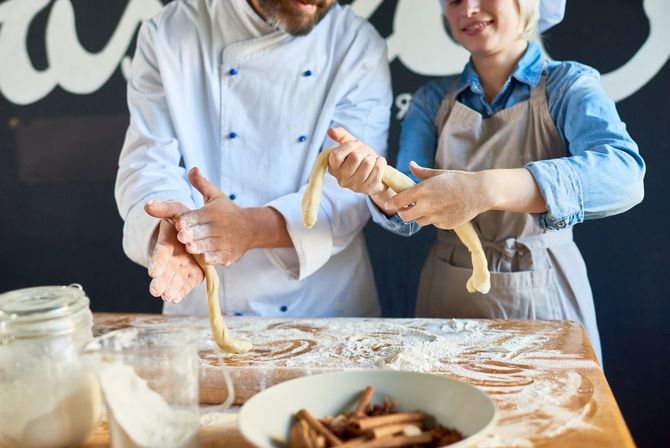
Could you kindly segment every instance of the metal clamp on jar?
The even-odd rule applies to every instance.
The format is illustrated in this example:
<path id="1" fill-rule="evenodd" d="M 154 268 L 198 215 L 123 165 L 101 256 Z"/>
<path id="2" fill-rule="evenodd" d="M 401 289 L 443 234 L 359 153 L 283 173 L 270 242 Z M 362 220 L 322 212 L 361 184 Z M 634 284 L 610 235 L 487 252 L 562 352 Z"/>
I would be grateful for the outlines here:
<path id="1" fill-rule="evenodd" d="M 92 314 L 89 308 L 89 300 L 80 285 L 48 286 L 23 289 L 0 294 L 0 446 L 13 447 L 36 447 L 45 448 L 79 446 L 87 440 L 99 424 L 102 407 L 101 393 L 95 376 L 80 360 L 79 351 L 92 337 Z"/>

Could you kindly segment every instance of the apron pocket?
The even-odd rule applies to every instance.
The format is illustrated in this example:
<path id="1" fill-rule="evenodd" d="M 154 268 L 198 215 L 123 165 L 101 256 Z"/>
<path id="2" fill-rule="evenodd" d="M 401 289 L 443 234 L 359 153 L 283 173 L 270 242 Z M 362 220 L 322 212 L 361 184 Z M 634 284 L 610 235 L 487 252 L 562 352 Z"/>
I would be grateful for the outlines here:
<path id="1" fill-rule="evenodd" d="M 466 283 L 472 274 L 472 269 L 455 266 L 439 256 L 434 261 L 432 283 L 429 289 L 428 306 L 433 317 L 513 319 L 561 319 L 561 314 L 557 295 L 555 274 L 552 268 L 531 271 L 509 272 L 491 272 L 491 289 L 488 294 L 472 293 L 467 292 Z"/>

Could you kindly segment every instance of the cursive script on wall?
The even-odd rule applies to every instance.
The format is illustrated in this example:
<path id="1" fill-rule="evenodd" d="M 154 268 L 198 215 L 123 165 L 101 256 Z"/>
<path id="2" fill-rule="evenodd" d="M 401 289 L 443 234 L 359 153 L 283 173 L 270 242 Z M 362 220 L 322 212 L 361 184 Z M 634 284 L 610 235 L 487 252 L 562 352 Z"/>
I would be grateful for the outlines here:
<path id="1" fill-rule="evenodd" d="M 49 15 L 45 36 L 48 67 L 41 71 L 35 69 L 31 62 L 27 47 L 27 38 L 29 26 L 36 15 L 50 4 L 52 0 L 8 0 L 0 5 L 0 61 L 11 61 L 0 70 L 0 92 L 11 102 L 20 105 L 27 105 L 40 100 L 46 96 L 58 85 L 70 93 L 84 95 L 92 93 L 103 87 L 123 61 L 127 73 L 128 61 L 124 61 L 125 54 L 141 21 L 156 14 L 163 6 L 159 0 L 130 0 L 114 32 L 106 46 L 99 53 L 91 53 L 84 49 L 77 36 L 74 10 L 70 0 L 55 0 Z"/>
<path id="2" fill-rule="evenodd" d="M 58 85 L 69 93 L 83 95 L 90 94 L 102 88 L 119 67 L 127 79 L 131 60 L 126 54 L 141 21 L 156 14 L 163 6 L 161 0 L 129 0 L 124 12 L 110 40 L 100 52 L 92 53 L 84 49 L 76 35 L 75 12 L 70 0 L 7 0 L 0 4 L 0 61 L 12 61 L 0 69 L 0 93 L 11 102 L 18 105 L 27 105 L 43 99 Z M 387 39 L 390 60 L 397 59 L 413 72 L 425 76 L 441 76 L 459 72 L 467 60 L 468 53 L 448 37 L 443 25 L 438 1 L 423 1 L 418 6 L 416 0 L 398 0 L 393 21 L 393 32 Z M 670 57 L 670 28 L 664 25 L 670 21 L 670 9 L 665 6 L 666 0 L 644 0 L 643 6 L 650 23 L 649 37 L 631 59 L 621 67 L 602 76 L 603 87 L 616 102 L 633 94 L 653 78 Z M 28 31 L 33 18 L 53 2 L 45 33 L 48 67 L 43 70 L 35 70 L 28 53 L 27 42 Z M 355 0 L 350 6 L 362 17 L 369 18 L 382 4 L 384 0 Z M 400 94 L 397 100 L 399 107 L 407 103 L 407 94 Z"/>

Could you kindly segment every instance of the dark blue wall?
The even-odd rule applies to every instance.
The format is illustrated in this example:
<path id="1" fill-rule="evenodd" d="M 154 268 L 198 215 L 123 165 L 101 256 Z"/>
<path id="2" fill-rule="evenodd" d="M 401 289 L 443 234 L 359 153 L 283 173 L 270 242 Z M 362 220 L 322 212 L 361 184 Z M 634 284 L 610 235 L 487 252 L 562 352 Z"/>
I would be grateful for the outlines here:
<path id="1" fill-rule="evenodd" d="M 145 270 L 127 260 L 121 250 L 121 223 L 113 199 L 113 176 L 127 118 L 124 78 L 119 68 L 101 89 L 88 95 L 75 95 L 58 87 L 46 97 L 30 104 L 17 105 L 0 96 L 0 291 L 42 284 L 83 283 L 97 311 L 158 312 L 161 304 L 147 294 L 148 279 Z M 670 122 L 665 108 L 670 96 L 670 63 L 666 60 L 661 70 L 637 92 L 618 103 L 618 109 L 648 164 L 645 202 L 623 215 L 577 226 L 574 233 L 589 267 L 603 345 L 606 374 L 636 441 L 641 446 L 659 446 L 663 440 L 670 394 L 663 378 L 670 367 L 669 331 L 666 323 L 670 308 L 670 296 L 667 292 L 669 235 L 665 229 L 669 192 L 664 176 L 670 175 Z M 586 63 L 606 74 L 627 63 L 650 34 L 650 23 L 642 6 L 659 5 L 659 1 L 570 0 L 565 21 L 545 34 L 545 46 L 553 59 L 571 59 Z M 370 224 L 365 231 L 386 316 L 411 316 L 419 271 L 435 234 L 428 229 L 411 239 L 399 238 Z M 115 28 L 128 0 L 96 2 L 73 0 L 80 42 L 92 53 L 102 50 Z M 47 8 L 32 20 L 27 44 L 34 67 L 41 69 L 49 68 L 44 36 L 51 9 Z M 416 75 L 396 59 L 392 63 L 395 92 L 411 92 L 430 78 Z M 384 37 L 393 33 L 396 0 L 388 0 L 369 18 Z M 393 119 L 391 136 L 392 160 L 398 132 L 398 120 Z M 12 61 L 0 60 L 0 70 L 5 70 Z M 0 24 L 0 45 L 6 37 Z M 126 54 L 134 53 L 132 44 Z M 0 1 L 0 8 L 9 1 Z"/>

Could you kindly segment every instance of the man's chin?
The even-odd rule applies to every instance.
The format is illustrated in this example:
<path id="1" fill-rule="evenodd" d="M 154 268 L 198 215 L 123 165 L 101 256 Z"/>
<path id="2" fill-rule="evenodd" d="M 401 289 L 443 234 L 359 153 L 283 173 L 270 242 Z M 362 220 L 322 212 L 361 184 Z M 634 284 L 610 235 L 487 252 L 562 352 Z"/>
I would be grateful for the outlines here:
<path id="1" fill-rule="evenodd" d="M 309 34 L 317 24 L 310 20 L 308 23 L 299 25 L 294 23 L 289 25 L 281 26 L 284 31 L 293 36 L 304 36 Z"/>
<path id="2" fill-rule="evenodd" d="M 267 0 L 259 2 L 268 21 L 273 23 L 282 30 L 294 36 L 303 36 L 309 34 L 317 24 L 321 21 L 336 2 L 329 5 L 325 4 L 313 4 L 309 1 L 291 0 L 287 0 L 272 2 Z"/>

